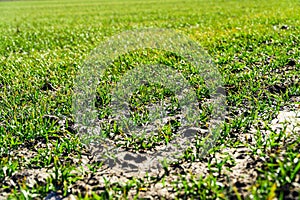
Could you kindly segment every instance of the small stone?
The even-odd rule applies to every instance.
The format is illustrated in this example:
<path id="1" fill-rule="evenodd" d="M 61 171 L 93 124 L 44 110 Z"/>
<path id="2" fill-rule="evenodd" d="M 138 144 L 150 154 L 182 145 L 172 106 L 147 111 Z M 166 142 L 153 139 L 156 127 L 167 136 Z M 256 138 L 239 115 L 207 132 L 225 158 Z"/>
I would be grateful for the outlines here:
<path id="1" fill-rule="evenodd" d="M 74 195 L 70 194 L 70 195 L 63 199 L 64 200 L 77 200 L 77 199 Z"/>
<path id="2" fill-rule="evenodd" d="M 168 192 L 167 188 L 163 188 L 159 190 L 158 189 L 157 193 L 159 196 L 164 197 L 168 194 Z"/>
<path id="3" fill-rule="evenodd" d="M 164 187 L 162 183 L 158 183 L 155 185 L 155 189 L 160 189 Z"/>
<path id="4" fill-rule="evenodd" d="M 54 192 L 50 192 L 45 198 L 45 200 L 62 200 L 61 196 Z"/>

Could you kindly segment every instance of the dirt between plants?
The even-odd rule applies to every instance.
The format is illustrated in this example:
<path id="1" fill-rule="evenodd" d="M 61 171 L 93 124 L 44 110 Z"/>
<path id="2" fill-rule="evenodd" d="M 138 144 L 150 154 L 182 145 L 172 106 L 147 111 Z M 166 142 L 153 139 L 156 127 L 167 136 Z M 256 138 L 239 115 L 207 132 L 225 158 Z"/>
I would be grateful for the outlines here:
<path id="1" fill-rule="evenodd" d="M 256 181 L 259 175 L 258 169 L 263 165 L 267 158 L 258 155 L 254 156 L 252 151 L 248 146 L 256 143 L 254 135 L 258 132 L 257 127 L 253 126 L 248 133 L 239 135 L 239 140 L 249 144 L 250 145 L 242 145 L 232 148 L 226 147 L 215 153 L 206 155 L 201 161 L 191 162 L 182 162 L 174 166 L 170 166 L 167 170 L 161 170 L 151 175 L 151 171 L 147 176 L 144 172 L 140 174 L 127 172 L 126 173 L 121 169 L 104 166 L 93 172 L 86 164 L 95 162 L 91 156 L 83 154 L 80 159 L 70 156 L 72 163 L 78 163 L 78 167 L 71 172 L 81 178 L 68 187 L 69 196 L 63 197 L 61 191 L 50 192 L 45 199 L 76 199 L 74 195 L 79 193 L 86 194 L 91 194 L 93 190 L 99 192 L 107 190 L 107 181 L 112 186 L 121 186 L 134 178 L 141 183 L 142 188 L 133 188 L 128 191 L 128 198 L 130 199 L 137 195 L 141 198 L 154 199 L 158 199 L 162 198 L 171 199 L 185 195 L 180 192 L 175 192 L 175 188 L 182 187 L 182 177 L 186 180 L 197 180 L 200 176 L 205 177 L 210 174 L 217 178 L 216 184 L 222 187 L 227 187 L 228 196 L 234 198 L 234 187 L 241 194 L 242 198 L 251 198 L 250 188 L 255 186 Z M 0 199 L 6 199 L 12 188 L 20 188 L 23 183 L 26 183 L 27 187 L 32 188 L 35 184 L 44 185 L 47 183 L 47 178 L 54 175 L 54 167 L 49 168 L 31 169 L 22 169 L 13 173 L 12 177 L 6 177 L 2 184 L 7 188 L 0 188 Z M 285 129 L 284 133 L 287 134 L 287 138 L 292 141 L 299 136 L 300 132 L 300 111 L 298 103 L 283 108 L 279 113 L 276 118 L 271 121 L 269 125 L 273 131 L 278 132 Z M 300 177 L 298 173 L 295 181 L 292 185 L 288 198 L 292 199 L 299 198 L 300 183 Z M 28 160 L 38 153 L 28 149 L 12 152 L 17 158 Z M 269 130 L 260 129 L 260 133 L 265 135 L 265 139 L 272 132 Z M 221 169 L 216 168 L 216 163 L 222 161 L 226 162 Z M 34 197 L 37 199 L 42 199 L 37 193 Z M 208 168 L 208 160 L 213 167 Z M 280 156 L 284 157 L 284 151 L 282 151 Z"/>

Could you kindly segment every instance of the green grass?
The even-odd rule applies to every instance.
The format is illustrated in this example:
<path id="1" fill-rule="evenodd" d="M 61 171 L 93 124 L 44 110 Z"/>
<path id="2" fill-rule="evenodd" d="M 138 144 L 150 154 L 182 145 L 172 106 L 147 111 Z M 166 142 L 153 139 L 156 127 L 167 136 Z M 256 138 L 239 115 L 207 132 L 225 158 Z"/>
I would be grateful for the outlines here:
<path id="1" fill-rule="evenodd" d="M 53 191 L 63 196 L 73 194 L 81 199 L 126 198 L 139 197 L 157 183 L 169 184 L 174 198 L 209 199 L 235 199 L 244 198 L 261 199 L 286 198 L 290 194 L 299 199 L 300 153 L 300 140 L 296 132 L 294 137 L 272 132 L 268 137 L 263 131 L 269 129 L 268 124 L 283 106 L 289 105 L 292 97 L 299 96 L 300 46 L 300 1 L 264 1 L 224 0 L 200 1 L 188 0 L 144 1 L 133 0 L 91 1 L 73 1 L 0 1 L 0 8 L 0 195 L 8 194 L 11 199 L 43 198 Z M 89 170 L 79 170 L 83 164 L 86 151 L 76 133 L 69 126 L 73 123 L 72 106 L 73 82 L 78 71 L 91 51 L 111 36 L 126 30 L 153 28 L 168 28 L 178 30 L 192 38 L 208 52 L 222 75 L 226 90 L 229 113 L 220 136 L 215 147 L 211 149 L 208 156 L 199 159 L 196 155 L 187 152 L 183 160 L 189 163 L 202 163 L 207 171 L 203 177 L 198 174 L 193 174 L 187 167 L 183 174 L 173 172 L 174 166 L 165 166 L 163 178 L 147 177 L 142 179 L 133 177 L 125 183 L 117 183 L 105 182 L 105 186 L 93 187 L 88 194 L 86 188 L 80 188 L 76 191 L 71 189 L 79 181 L 85 181 L 102 170 L 101 163 L 93 162 L 87 164 Z M 146 55 L 142 52 L 133 52 L 116 58 L 107 74 L 115 76 L 114 80 L 105 79 L 97 91 L 99 117 L 104 118 L 109 115 L 109 93 L 123 72 L 142 63 L 161 63 L 179 68 L 189 78 L 189 64 L 182 64 L 182 59 L 167 53 L 147 50 Z M 145 106 L 166 97 L 170 98 L 171 112 L 176 113 L 176 99 L 167 89 L 157 85 L 142 86 L 132 97 L 131 104 L 135 111 L 132 116 L 137 123 L 143 123 L 147 116 Z M 246 154 L 258 162 L 250 163 L 257 173 L 257 178 L 244 186 L 235 181 L 237 176 L 229 176 L 228 171 L 236 165 L 236 159 L 230 154 L 223 153 L 225 148 L 238 149 L 242 146 L 252 150 Z M 158 143 L 167 143 L 176 127 L 176 123 L 164 126 L 158 136 L 151 138 L 124 138 L 122 146 L 139 150 L 152 148 Z M 31 184 L 21 172 L 31 169 L 52 171 L 46 181 L 37 181 Z M 195 89 L 199 102 L 208 97 L 200 76 L 190 76 L 189 81 Z M 261 130 L 252 134 L 255 142 L 241 140 L 241 136 L 248 135 L 251 125 Z M 204 106 L 202 120 L 204 128 L 210 110 Z M 107 133 L 123 134 L 116 128 L 107 126 Z M 156 92 L 150 94 L 146 92 L 151 90 Z"/>

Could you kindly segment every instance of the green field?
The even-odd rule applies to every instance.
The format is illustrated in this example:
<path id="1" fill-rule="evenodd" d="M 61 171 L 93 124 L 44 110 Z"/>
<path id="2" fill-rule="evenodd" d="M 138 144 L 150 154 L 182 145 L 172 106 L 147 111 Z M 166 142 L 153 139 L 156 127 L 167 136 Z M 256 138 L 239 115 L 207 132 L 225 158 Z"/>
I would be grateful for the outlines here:
<path id="1" fill-rule="evenodd" d="M 251 1 L 241 0 L 162 0 L 139 1 L 135 0 L 97 0 L 27 1 L 0 1 L 0 199 L 42 199 L 52 195 L 60 199 L 154 199 L 300 199 L 300 119 L 294 126 L 294 130 L 274 128 L 274 121 L 280 112 L 300 112 L 300 2 L 295 0 L 255 0 Z M 92 50 L 112 36 L 129 30 L 133 31 L 144 28 L 160 28 L 173 29 L 186 35 L 196 42 L 209 54 L 223 78 L 228 112 L 219 137 L 215 145 L 206 156 L 201 157 L 194 152 L 187 151 L 184 157 L 176 163 L 165 166 L 157 176 L 146 175 L 142 177 L 117 171 L 112 171 L 93 158 L 72 126 L 74 119 L 72 112 L 72 100 L 75 77 Z M 125 71 L 143 63 L 157 62 L 180 68 L 195 89 L 199 102 L 208 98 L 203 87 L 203 82 L 197 74 L 189 75 L 192 68 L 187 64 L 182 64 L 182 58 L 163 52 L 148 49 L 121 55 L 113 61 L 109 76 L 120 77 Z M 168 95 L 166 89 L 156 85 L 141 87 L 132 101 L 133 107 L 143 110 L 149 101 L 155 101 Z M 139 150 L 143 149 L 150 150 L 158 143 L 166 143 L 172 136 L 174 128 L 166 125 L 158 137 L 147 141 L 136 138 L 125 138 L 128 148 Z M 107 79 L 97 89 L 99 118 L 108 117 L 109 92 L 116 83 L 117 77 L 115 82 Z M 209 108 L 203 108 L 203 127 L 209 117 Z M 122 134 L 114 127 L 108 127 L 106 133 Z M 173 99 L 170 104 L 175 106 L 177 101 Z M 135 121 L 144 121 L 136 115 Z M 154 91 L 148 95 L 146 91 Z M 288 121 L 283 127 L 290 125 Z"/>

